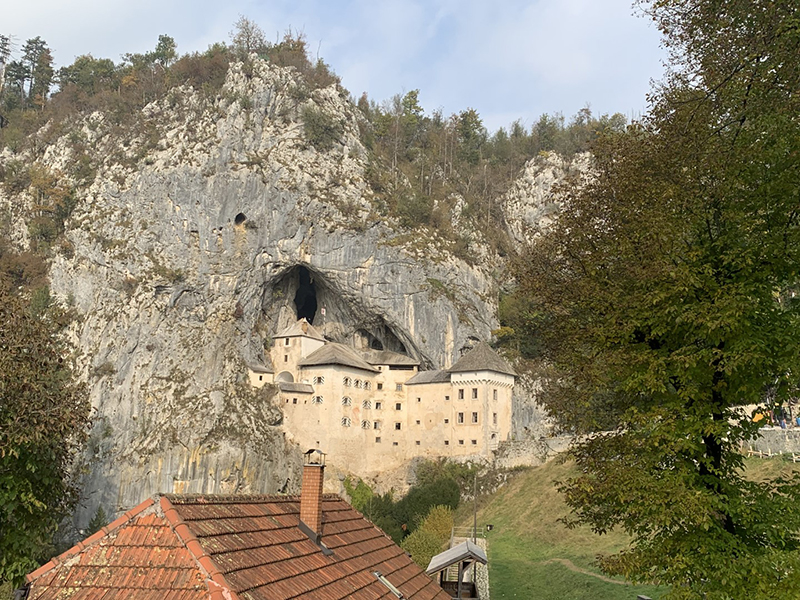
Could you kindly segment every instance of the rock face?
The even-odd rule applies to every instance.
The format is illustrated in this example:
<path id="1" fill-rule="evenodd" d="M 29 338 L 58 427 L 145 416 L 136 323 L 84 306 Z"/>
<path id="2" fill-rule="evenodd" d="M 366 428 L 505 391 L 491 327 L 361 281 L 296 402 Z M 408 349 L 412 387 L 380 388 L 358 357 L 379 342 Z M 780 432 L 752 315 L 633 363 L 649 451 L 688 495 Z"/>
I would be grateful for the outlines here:
<path id="1" fill-rule="evenodd" d="M 129 508 L 155 492 L 298 492 L 302 450 L 287 443 L 280 427 L 282 416 L 269 386 L 255 392 L 247 383 L 247 364 L 262 364 L 272 336 L 302 316 L 334 341 L 364 340 L 414 356 L 427 366 L 448 367 L 472 341 L 489 338 L 495 323 L 497 282 L 487 265 L 476 266 L 454 257 L 436 236 L 408 235 L 374 209 L 372 193 L 365 179 L 366 153 L 359 140 L 357 111 L 337 87 L 307 91 L 292 71 L 257 60 L 232 65 L 220 95 L 209 99 L 189 88 L 179 88 L 144 109 L 145 131 L 120 134 L 97 112 L 75 126 L 102 162 L 93 184 L 83 190 L 67 225 L 68 252 L 55 255 L 51 268 L 51 291 L 80 315 L 71 330 L 97 417 L 90 444 L 84 502 L 77 513 L 76 524 L 83 527 L 101 503 L 109 514 Z M 304 133 L 302 118 L 311 109 L 338 125 L 342 133 L 334 147 L 318 151 Z M 531 191 L 522 185 L 508 202 L 510 230 L 517 236 L 536 218 L 525 206 Z M 48 148 L 40 162 L 54 172 L 63 171 L 73 157 L 66 135 Z M 0 197 L 16 224 L 20 243 L 26 238 L 22 212 L 13 208 L 32 204 L 32 197 Z M 489 251 L 481 246 L 474 255 L 485 256 Z"/>
<path id="2" fill-rule="evenodd" d="M 521 173 L 502 200 L 509 235 L 519 244 L 528 244 L 539 234 L 551 225 L 559 210 L 558 186 L 568 176 L 584 179 L 590 172 L 591 158 L 588 153 L 579 154 L 569 161 L 552 152 L 544 152 L 527 163 Z"/>

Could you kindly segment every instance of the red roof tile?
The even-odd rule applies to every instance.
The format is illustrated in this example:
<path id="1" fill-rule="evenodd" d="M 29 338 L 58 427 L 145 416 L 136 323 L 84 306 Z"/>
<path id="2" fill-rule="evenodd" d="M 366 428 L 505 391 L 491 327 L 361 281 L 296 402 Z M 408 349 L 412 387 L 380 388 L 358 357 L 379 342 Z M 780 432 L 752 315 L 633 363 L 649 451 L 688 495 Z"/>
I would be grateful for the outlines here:
<path id="1" fill-rule="evenodd" d="M 379 571 L 410 600 L 449 599 L 449 595 L 424 574 L 397 545 L 338 496 L 323 495 L 322 544 L 333 552 L 327 556 L 299 527 L 299 497 L 282 496 L 166 496 L 144 502 L 102 530 L 29 575 L 31 600 L 62 598 L 96 600 L 124 597 L 136 600 L 252 600 L 288 598 L 312 598 L 322 600 L 395 598 L 390 590 L 373 573 Z"/>

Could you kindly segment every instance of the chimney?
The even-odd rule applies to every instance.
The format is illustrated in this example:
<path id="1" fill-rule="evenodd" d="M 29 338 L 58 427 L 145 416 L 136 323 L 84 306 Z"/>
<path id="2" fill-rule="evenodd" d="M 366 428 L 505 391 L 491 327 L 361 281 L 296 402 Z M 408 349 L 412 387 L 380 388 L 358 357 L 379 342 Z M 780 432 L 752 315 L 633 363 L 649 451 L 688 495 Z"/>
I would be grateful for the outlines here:
<path id="1" fill-rule="evenodd" d="M 300 527 L 315 543 L 319 544 L 321 537 L 322 513 L 322 497 L 325 454 L 318 449 L 310 449 L 304 455 L 304 467 L 301 487 L 300 508 Z"/>

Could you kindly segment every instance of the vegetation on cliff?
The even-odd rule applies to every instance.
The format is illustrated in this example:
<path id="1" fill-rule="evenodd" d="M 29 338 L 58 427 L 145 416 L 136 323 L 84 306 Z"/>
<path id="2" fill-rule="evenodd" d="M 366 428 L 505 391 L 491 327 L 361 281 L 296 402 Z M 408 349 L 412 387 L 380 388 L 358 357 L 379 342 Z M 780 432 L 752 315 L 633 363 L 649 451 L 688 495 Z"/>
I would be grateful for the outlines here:
<path id="1" fill-rule="evenodd" d="M 65 138 L 73 159 L 61 170 L 46 174 L 71 191 L 69 199 L 75 199 L 74 189 L 91 184 L 101 164 L 110 157 L 96 155 L 87 139 L 86 120 L 92 114 L 102 115 L 102 126 L 118 143 L 111 159 L 133 168 L 160 144 L 162 124 L 143 108 L 152 102 L 166 99 L 177 113 L 188 109 L 180 105 L 178 88 L 190 88 L 201 95 L 208 108 L 233 99 L 246 109 L 253 103 L 247 96 L 225 100 L 222 90 L 231 62 L 241 63 L 251 78 L 253 57 L 293 69 L 296 85 L 286 91 L 301 110 L 291 118 L 301 123 L 308 146 L 326 153 L 342 142 L 344 131 L 340 118 L 307 101 L 314 91 L 333 85 L 345 95 L 338 78 L 322 60 L 311 58 L 304 38 L 289 31 L 279 43 L 269 43 L 258 25 L 242 17 L 236 24 L 229 44 L 217 43 L 204 52 L 179 56 L 176 43 L 169 35 L 161 35 L 154 50 L 141 54 L 125 54 L 121 62 L 86 55 L 55 71 L 52 51 L 40 37 L 27 41 L 17 58 L 6 52 L 0 59 L 7 64 L 0 96 L 0 145 L 16 155 L 25 152 L 25 161 L 7 162 L 0 179 L 8 191 L 28 190 L 33 167 L 40 170 L 45 151 L 57 140 Z M 368 153 L 366 174 L 376 214 L 394 219 L 402 228 L 435 230 L 461 258 L 474 259 L 467 247 L 477 237 L 503 254 L 513 253 L 505 233 L 504 213 L 497 202 L 514 181 L 525 163 L 540 153 L 554 151 L 566 157 L 585 150 L 600 131 L 620 131 L 626 125 L 623 115 L 594 117 L 587 106 L 567 122 L 562 115 L 544 115 L 529 129 L 518 121 L 493 133 L 487 131 L 478 113 L 470 108 L 448 117 L 439 111 L 426 115 L 419 103 L 420 90 L 413 90 L 378 104 L 364 94 L 353 104 L 362 142 Z M 52 200 L 36 216 L 35 240 L 48 248 L 57 240 L 72 206 L 66 201 L 56 216 Z M 126 151 L 133 135 L 142 138 L 134 153 Z"/>

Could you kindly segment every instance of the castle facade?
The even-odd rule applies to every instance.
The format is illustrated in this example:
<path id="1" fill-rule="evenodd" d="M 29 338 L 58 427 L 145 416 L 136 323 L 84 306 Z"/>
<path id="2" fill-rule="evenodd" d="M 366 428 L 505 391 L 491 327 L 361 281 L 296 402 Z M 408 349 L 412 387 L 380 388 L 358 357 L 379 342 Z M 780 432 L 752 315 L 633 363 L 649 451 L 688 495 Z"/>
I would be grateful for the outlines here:
<path id="1" fill-rule="evenodd" d="M 511 398 L 516 374 L 487 344 L 481 343 L 466 353 L 450 369 L 419 371 L 419 362 L 404 354 L 379 350 L 361 350 L 325 340 L 304 318 L 275 338 L 269 353 L 270 365 L 250 366 L 250 381 L 256 388 L 272 382 L 278 388 L 287 436 L 304 448 L 318 448 L 339 459 L 343 468 L 364 476 L 393 469 L 416 457 L 489 457 L 501 441 L 508 439 L 511 429 Z"/>

